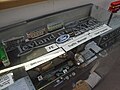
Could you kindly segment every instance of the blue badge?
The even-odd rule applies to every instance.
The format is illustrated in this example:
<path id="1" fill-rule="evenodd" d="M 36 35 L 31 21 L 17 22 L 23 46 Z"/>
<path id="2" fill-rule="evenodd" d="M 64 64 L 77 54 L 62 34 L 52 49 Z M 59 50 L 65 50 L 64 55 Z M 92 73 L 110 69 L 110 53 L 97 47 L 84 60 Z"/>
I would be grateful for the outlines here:
<path id="1" fill-rule="evenodd" d="M 69 34 L 65 34 L 60 36 L 56 39 L 56 42 L 59 44 L 66 42 L 70 37 L 70 35 Z"/>

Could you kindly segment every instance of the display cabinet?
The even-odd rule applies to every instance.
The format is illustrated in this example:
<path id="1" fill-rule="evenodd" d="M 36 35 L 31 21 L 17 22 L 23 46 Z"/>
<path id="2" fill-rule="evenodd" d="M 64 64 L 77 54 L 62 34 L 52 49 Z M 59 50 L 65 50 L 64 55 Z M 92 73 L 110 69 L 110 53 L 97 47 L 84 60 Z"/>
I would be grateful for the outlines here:
<path id="1" fill-rule="evenodd" d="M 0 28 L 0 36 L 1 44 L 0 49 L 1 53 L 0 58 L 1 59 L 0 66 L 0 75 L 4 78 L 3 76 L 8 75 L 13 78 L 13 82 L 23 77 L 28 76 L 29 76 L 31 81 L 32 81 L 33 85 L 37 90 L 42 90 L 40 89 L 47 90 L 51 89 L 53 90 L 57 89 L 58 90 L 65 90 L 66 85 L 67 86 L 71 86 L 69 90 L 72 90 L 72 85 L 79 80 L 85 80 L 89 77 L 91 69 L 92 69 L 95 64 L 97 60 L 97 57 L 100 52 L 105 50 L 108 46 L 103 47 L 105 46 L 103 45 L 110 40 L 113 36 L 117 38 L 119 36 L 117 32 L 119 32 L 119 25 L 115 27 L 106 25 L 108 19 L 110 14 L 108 11 L 101 8 L 95 5 L 91 4 L 81 6 L 72 8 L 57 12 L 42 16 L 41 16 L 24 21 L 20 22 Z M 2 85 L 6 87 L 10 85 Z M 111 37 L 111 33 L 113 33 L 112 35 Z M 1 80 L 1 84 L 3 83 Z M 105 36 L 108 35 L 109 37 Z M 13 73 L 10 75 L 8 74 Z"/>

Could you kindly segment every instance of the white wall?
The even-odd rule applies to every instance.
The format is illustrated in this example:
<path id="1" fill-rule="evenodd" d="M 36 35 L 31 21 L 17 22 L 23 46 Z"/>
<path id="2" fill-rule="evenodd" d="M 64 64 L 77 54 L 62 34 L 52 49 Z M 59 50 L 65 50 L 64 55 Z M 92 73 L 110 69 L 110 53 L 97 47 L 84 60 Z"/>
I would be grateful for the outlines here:
<path id="1" fill-rule="evenodd" d="M 46 0 L 48 1 L 44 1 L 42 2 L 29 5 L 22 6 L 14 8 L 3 10 L 0 11 L 0 27 L 1 27 L 14 23 L 25 20 L 31 18 L 39 16 L 53 12 L 61 10 L 72 7 L 78 6 L 89 3 L 93 3 L 102 7 L 106 9 L 107 9 L 107 6 L 108 8 L 110 2 L 114 0 Z"/>

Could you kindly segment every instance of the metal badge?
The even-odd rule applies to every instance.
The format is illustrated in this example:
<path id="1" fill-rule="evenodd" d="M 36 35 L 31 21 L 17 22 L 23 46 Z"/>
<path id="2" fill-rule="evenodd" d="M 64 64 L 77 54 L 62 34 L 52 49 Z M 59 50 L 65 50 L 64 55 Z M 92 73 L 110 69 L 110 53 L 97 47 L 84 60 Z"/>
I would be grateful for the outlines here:
<path id="1" fill-rule="evenodd" d="M 68 34 L 63 35 L 59 36 L 56 40 L 57 43 L 60 44 L 66 42 L 68 39 L 69 41 L 70 35 Z"/>
<path id="2" fill-rule="evenodd" d="M 43 29 L 40 29 L 29 32 L 26 33 L 28 39 L 32 39 L 45 35 L 47 31 L 46 32 L 46 28 L 41 28 Z"/>
<path id="3" fill-rule="evenodd" d="M 37 77 L 38 81 L 42 81 L 43 79 L 43 77 L 44 76 L 40 75 Z"/>
<path id="4" fill-rule="evenodd" d="M 17 45 L 18 52 L 19 50 L 18 57 L 26 54 L 30 52 L 35 48 L 40 48 L 48 45 L 53 43 L 54 41 L 55 43 L 56 37 L 52 34 L 48 34 L 42 37 L 38 38 L 37 38 L 33 40 L 23 43 L 18 46 Z"/>
<path id="5" fill-rule="evenodd" d="M 52 31 L 64 28 L 64 23 L 60 21 L 56 22 L 54 22 L 47 24 L 47 26 L 48 32 L 52 32 Z"/>
<path id="6" fill-rule="evenodd" d="M 75 60 L 77 65 L 79 65 L 85 61 L 85 60 L 81 54 L 76 53 L 74 57 Z"/>

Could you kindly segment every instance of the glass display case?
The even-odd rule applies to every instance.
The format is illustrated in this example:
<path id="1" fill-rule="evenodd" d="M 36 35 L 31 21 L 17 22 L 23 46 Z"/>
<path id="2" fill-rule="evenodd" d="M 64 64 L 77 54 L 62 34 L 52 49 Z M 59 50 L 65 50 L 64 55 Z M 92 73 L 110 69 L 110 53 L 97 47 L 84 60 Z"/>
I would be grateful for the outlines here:
<path id="1" fill-rule="evenodd" d="M 9 63 L 9 65 L 5 65 L 1 59 L 0 66 L 0 73 L 1 75 L 9 73 L 15 70 L 23 67 L 25 72 L 27 72 L 28 75 L 31 79 L 36 89 L 40 89 L 48 90 L 49 87 L 53 90 L 56 88 L 62 88 L 62 86 L 59 87 L 60 84 L 61 86 L 61 82 L 64 87 L 64 82 L 68 82 L 65 80 L 70 80 L 69 83 L 72 87 L 72 81 L 75 82 L 79 79 L 80 80 L 81 79 L 85 80 L 89 75 L 91 69 L 94 65 L 96 60 L 97 54 L 112 44 L 105 46 L 105 44 L 111 39 L 112 35 L 111 37 L 107 37 L 107 39 L 104 39 L 104 36 L 108 35 L 108 32 L 110 35 L 110 32 L 115 31 L 114 36 L 116 39 L 119 35 L 119 25 L 113 26 L 112 27 L 107 25 L 106 24 L 110 14 L 111 13 L 93 4 L 89 4 L 81 6 L 72 8 L 57 12 L 42 16 L 34 18 L 21 22 L 17 23 L 4 27 L 0 28 L 0 35 L 1 45 L 3 45 L 6 52 L 4 55 L 7 55 Z M 94 57 L 95 58 L 93 61 L 89 61 Z M 14 79 L 17 76 L 13 76 Z M 84 73 L 88 73 L 86 74 L 84 76 Z"/>

